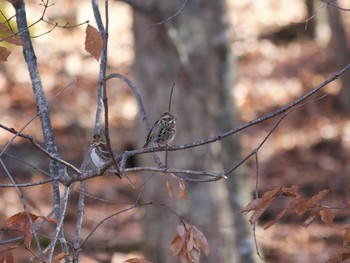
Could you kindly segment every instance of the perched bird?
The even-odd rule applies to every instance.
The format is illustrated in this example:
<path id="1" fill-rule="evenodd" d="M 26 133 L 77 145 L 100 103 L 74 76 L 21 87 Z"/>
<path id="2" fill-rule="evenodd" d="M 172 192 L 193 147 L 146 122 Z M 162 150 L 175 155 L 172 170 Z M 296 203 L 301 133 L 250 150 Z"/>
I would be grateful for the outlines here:
<path id="1" fill-rule="evenodd" d="M 145 148 L 152 142 L 157 143 L 159 147 L 160 146 L 167 146 L 174 140 L 176 133 L 176 118 L 169 112 L 165 112 L 154 124 L 148 134 L 146 142 L 143 148 Z"/>
<path id="2" fill-rule="evenodd" d="M 111 156 L 108 150 L 105 141 L 99 136 L 101 135 L 94 135 L 93 140 L 91 147 L 90 157 L 95 166 L 99 168 L 103 166 L 105 164 L 110 160 L 111 160 Z M 121 178 L 120 174 L 118 173 L 116 173 L 117 176 Z"/>

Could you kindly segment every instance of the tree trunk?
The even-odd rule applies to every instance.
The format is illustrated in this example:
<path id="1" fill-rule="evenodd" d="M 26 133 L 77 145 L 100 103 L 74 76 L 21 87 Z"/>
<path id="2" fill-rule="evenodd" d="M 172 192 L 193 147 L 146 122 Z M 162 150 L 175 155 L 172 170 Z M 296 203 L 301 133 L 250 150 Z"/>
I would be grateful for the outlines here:
<path id="1" fill-rule="evenodd" d="M 331 6 L 327 6 L 327 11 L 328 13 L 330 26 L 332 34 L 331 47 L 334 51 L 334 60 L 335 58 L 337 68 L 341 68 L 345 66 L 350 63 L 350 51 L 348 47 L 346 34 L 341 18 L 340 10 L 338 8 Z M 350 73 L 345 73 L 340 77 L 341 85 L 341 91 L 339 95 L 339 100 L 341 107 L 346 114 L 350 115 L 350 89 L 349 85 L 350 81 Z M 338 6 L 338 1 L 333 1 L 332 5 Z"/>
<path id="2" fill-rule="evenodd" d="M 233 73 L 232 55 L 229 48 L 229 39 L 225 1 L 195 0 L 188 2 L 184 10 L 175 17 L 166 22 L 156 26 L 150 25 L 174 14 L 180 7 L 184 1 L 147 1 L 148 9 L 155 12 L 135 12 L 134 19 L 135 45 L 136 54 L 134 72 L 137 85 L 141 91 L 143 100 L 152 122 L 167 110 L 170 91 L 173 82 L 176 82 L 171 111 L 177 118 L 177 137 L 172 144 L 184 144 L 232 129 L 237 121 L 232 97 Z M 188 194 L 188 201 L 170 201 L 174 199 L 167 196 L 164 175 L 155 175 L 146 183 L 143 201 L 158 201 L 168 204 L 201 230 L 207 237 L 210 248 L 210 255 L 200 262 L 254 262 L 254 250 L 247 222 L 240 212 L 241 207 L 248 203 L 250 190 L 246 183 L 244 171 L 238 171 L 226 181 L 202 184 L 187 184 Z M 221 171 L 235 165 L 240 157 L 239 137 L 235 136 L 212 144 L 182 151 L 169 153 L 168 164 L 171 167 L 211 171 Z M 145 223 L 145 257 L 153 262 L 178 262 L 178 259 L 172 257 L 169 249 L 171 241 L 175 234 L 177 221 L 173 214 L 162 207 L 154 207 L 146 210 Z M 144 143 L 147 133 L 140 125 L 140 147 Z M 143 157 L 143 163 L 152 164 L 152 155 L 146 161 Z"/>

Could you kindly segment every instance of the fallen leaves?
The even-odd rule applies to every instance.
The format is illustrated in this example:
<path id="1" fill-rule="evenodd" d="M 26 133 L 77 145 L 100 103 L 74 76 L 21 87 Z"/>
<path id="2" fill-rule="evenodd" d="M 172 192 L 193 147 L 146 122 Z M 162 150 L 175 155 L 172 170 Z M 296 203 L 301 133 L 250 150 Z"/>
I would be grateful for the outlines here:
<path id="1" fill-rule="evenodd" d="M 170 248 L 174 256 L 178 256 L 181 262 L 182 263 L 199 263 L 200 261 L 201 251 L 208 255 L 209 253 L 209 248 L 208 243 L 203 233 L 194 226 L 190 224 L 184 225 L 177 225 L 177 233 L 172 242 Z"/>

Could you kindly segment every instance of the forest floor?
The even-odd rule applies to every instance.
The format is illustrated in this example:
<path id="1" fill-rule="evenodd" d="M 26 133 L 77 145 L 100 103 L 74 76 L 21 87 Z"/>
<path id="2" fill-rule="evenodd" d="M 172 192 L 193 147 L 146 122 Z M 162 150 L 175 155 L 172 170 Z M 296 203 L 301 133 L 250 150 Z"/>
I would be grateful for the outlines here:
<path id="1" fill-rule="evenodd" d="M 234 88 L 234 96 L 242 124 L 271 112 L 291 102 L 312 89 L 341 69 L 336 62 L 330 39 L 311 39 L 306 36 L 305 24 L 292 24 L 307 19 L 303 1 L 269 1 L 253 4 L 249 1 L 230 1 L 232 10 L 229 20 L 234 30 L 233 50 L 236 56 L 236 78 Z M 302 196 L 309 198 L 324 189 L 332 190 L 324 204 L 336 207 L 346 207 L 349 201 L 350 143 L 350 118 L 343 112 L 339 104 L 340 81 L 336 80 L 314 96 L 302 106 L 289 113 L 259 152 L 259 193 L 276 188 L 298 185 Z M 96 88 L 98 63 L 82 51 L 85 25 L 70 31 L 59 29 L 34 41 L 45 88 L 51 104 L 52 120 L 61 154 L 78 167 L 89 146 L 95 114 L 93 106 L 96 100 Z M 300 217 L 294 213 L 288 213 L 269 229 L 264 230 L 263 226 L 275 218 L 289 200 L 279 200 L 266 211 L 258 222 L 257 233 L 257 242 L 267 262 L 306 262 L 313 263 L 324 262 L 334 253 L 342 248 L 344 228 L 349 227 L 348 209 L 335 209 L 334 227 L 328 226 L 318 218 L 306 229 L 303 224 L 309 214 Z M 143 208 L 115 216 L 100 226 L 86 245 L 83 262 L 121 262 L 125 259 L 140 256 L 139 250 L 142 240 L 142 225 Z M 21 50 L 17 47 L 6 63 L 1 64 L 0 85 L 1 111 L 0 123 L 19 129 L 35 114 L 36 109 L 29 82 L 23 76 L 27 74 L 25 66 L 21 61 Z M 94 179 L 86 183 L 90 196 L 86 196 L 86 229 L 90 229 L 103 219 L 119 210 L 129 207 L 139 192 L 133 191 L 125 180 L 121 181 L 111 175 Z M 138 118 L 134 98 L 126 86 L 121 85 L 119 89 L 110 91 L 109 97 L 114 98 L 110 118 L 112 137 L 121 142 L 118 150 L 136 148 L 133 129 Z M 132 79 L 133 48 L 131 26 L 132 12 L 127 6 L 113 3 L 111 9 L 118 13 L 122 23 L 111 28 L 111 51 L 110 67 Z M 279 119 L 274 119 L 247 129 L 241 135 L 243 154 L 247 154 L 257 146 Z M 29 207 L 41 215 L 47 214 L 51 209 L 46 199 L 51 198 L 51 189 L 43 185 L 30 189 L 22 189 Z M 4 222 L 7 217 L 22 210 L 15 191 L 8 189 L 0 189 L 0 222 Z M 33 148 L 22 140 L 16 140 L 9 149 L 10 153 L 46 170 L 41 163 L 44 157 L 33 153 Z M 33 171 L 9 158 L 3 157 L 12 174 L 19 175 L 19 182 L 28 182 L 28 177 L 38 181 L 46 178 L 37 171 Z M 73 216 L 77 208 L 78 190 L 76 185 L 72 191 L 72 201 L 67 209 L 66 233 L 73 235 L 75 220 Z M 68 19 L 76 16 L 70 3 L 63 1 L 50 9 L 60 10 L 50 16 Z M 24 131 L 42 141 L 37 119 Z M 256 166 L 253 159 L 247 162 L 253 194 L 255 185 Z M 91 2 L 81 6 L 76 21 L 82 22 Z M 12 137 L 7 133 L 0 131 L 0 142 L 1 148 Z M 8 183 L 4 171 L 0 169 L 0 183 Z M 342 13 L 346 28 L 350 28 L 347 13 Z M 130 175 L 139 186 L 138 175 Z M 68 85 L 70 85 L 62 94 L 54 95 Z M 90 233 L 83 228 L 83 237 Z M 118 200 L 117 204 L 105 200 Z M 38 11 L 32 6 L 34 15 Z M 321 17 L 322 8 L 317 15 Z M 58 37 L 62 42 L 56 44 Z"/>

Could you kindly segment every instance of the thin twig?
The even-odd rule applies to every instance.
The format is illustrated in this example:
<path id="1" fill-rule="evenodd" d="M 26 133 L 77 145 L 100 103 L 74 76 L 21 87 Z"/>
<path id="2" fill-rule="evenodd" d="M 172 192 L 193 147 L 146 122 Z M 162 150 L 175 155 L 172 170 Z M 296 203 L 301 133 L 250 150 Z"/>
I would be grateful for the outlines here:
<path id="1" fill-rule="evenodd" d="M 3 188 L 12 188 L 19 187 L 17 188 L 31 187 L 46 184 L 54 181 L 57 179 L 52 178 L 50 179 L 44 180 L 42 181 L 29 183 L 15 184 L 0 184 L 0 187 Z"/>
<path id="2" fill-rule="evenodd" d="M 16 131 L 14 128 L 10 128 L 4 125 L 0 124 L 0 128 L 1 128 L 8 131 L 9 132 L 14 134 L 19 137 L 29 140 L 32 144 L 34 146 L 43 153 L 51 159 L 64 165 L 68 168 L 69 168 L 73 171 L 79 174 L 81 173 L 81 171 L 73 165 L 49 153 L 47 150 L 40 146 L 40 144 L 34 141 L 33 137 L 28 135 L 24 134 L 21 132 L 23 130 L 29 125 L 29 123 L 23 127 L 20 131 Z M 11 144 L 15 137 L 13 139 L 9 141 L 9 142 L 5 147 L 5 149 L 1 152 L 0 153 L 0 158 L 3 153 L 8 145 Z M 36 117 L 37 116 L 35 116 L 32 120 Z"/>
<path id="3" fill-rule="evenodd" d="M 179 10 L 175 13 L 169 17 L 165 19 L 162 21 L 155 23 L 151 24 L 151 26 L 155 26 L 160 25 L 168 21 L 169 21 L 178 15 L 183 11 L 189 0 L 185 0 Z"/>
<path id="4" fill-rule="evenodd" d="M 104 78 L 106 74 L 106 56 L 105 52 L 101 51 L 101 59 L 99 68 L 98 85 L 98 97 L 96 114 L 94 130 L 94 135 L 100 135 L 101 131 L 102 123 L 103 99 L 103 92 Z M 102 37 L 103 41 L 105 38 L 105 34 L 106 34 L 99 9 L 98 2 L 98 0 L 92 0 L 92 8 L 94 13 L 94 17 L 100 33 Z"/>
<path id="5" fill-rule="evenodd" d="M 331 2 L 336 2 L 333 0 L 332 1 L 326 0 L 319 0 L 329 6 L 336 8 L 343 11 L 350 11 L 350 8 L 343 8 L 337 5 L 335 5 Z"/>
<path id="6" fill-rule="evenodd" d="M 206 176 L 216 178 L 218 179 L 227 178 L 223 173 L 214 173 L 202 171 L 189 170 L 179 169 L 173 169 L 165 167 L 164 168 L 158 167 L 134 167 L 132 168 L 127 168 L 123 171 L 127 172 L 146 171 L 156 172 L 167 173 L 171 173 L 178 174 L 178 173 L 194 175 L 201 176 Z"/>
<path id="7" fill-rule="evenodd" d="M 173 91 L 176 83 L 174 81 L 173 83 L 170 94 L 169 98 L 168 111 L 169 112 L 171 112 L 171 106 Z"/>
<path id="8" fill-rule="evenodd" d="M 48 258 L 48 262 L 52 262 L 52 259 L 56 243 L 59 236 L 61 237 L 62 233 L 62 227 L 65 216 L 67 206 L 68 202 L 69 192 L 69 187 L 65 187 L 64 196 L 63 194 L 62 203 L 62 207 L 60 215 L 60 217 L 58 220 L 58 224 L 57 222 L 55 233 L 50 243 L 50 246 L 48 247 L 49 251 Z"/>
<path id="9" fill-rule="evenodd" d="M 102 224 L 115 216 L 126 212 L 134 209 L 146 206 L 159 206 L 164 207 L 170 211 L 182 222 L 184 222 L 183 219 L 183 217 L 179 216 L 171 207 L 163 203 L 158 203 L 148 202 L 150 203 L 146 203 L 134 205 L 117 212 L 114 213 L 100 221 L 91 231 L 89 234 L 81 244 L 81 247 L 84 247 L 83 246 L 92 235 Z"/>

